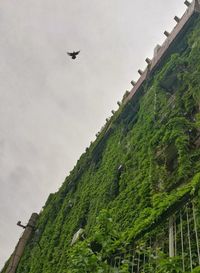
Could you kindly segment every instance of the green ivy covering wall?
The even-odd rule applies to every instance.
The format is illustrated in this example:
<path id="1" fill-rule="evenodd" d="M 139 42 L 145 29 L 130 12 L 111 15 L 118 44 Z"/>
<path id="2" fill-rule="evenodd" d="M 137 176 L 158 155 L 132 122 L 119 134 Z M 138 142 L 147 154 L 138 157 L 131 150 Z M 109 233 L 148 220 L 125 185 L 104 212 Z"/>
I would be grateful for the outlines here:
<path id="1" fill-rule="evenodd" d="M 200 20 L 196 19 L 178 46 L 166 59 L 162 66 L 149 77 L 143 88 L 143 94 L 136 102 L 132 100 L 125 106 L 121 105 L 118 111 L 107 123 L 96 139 L 81 157 L 72 171 L 66 179 L 58 192 L 50 195 L 39 217 L 37 227 L 39 231 L 30 241 L 21 260 L 17 273 L 61 273 L 110 272 L 110 260 L 113 254 L 124 250 L 135 240 L 139 240 L 147 233 L 154 229 L 155 224 L 161 222 L 163 217 L 171 212 L 168 211 L 187 199 L 192 199 L 194 195 L 198 195 L 200 180 L 200 151 L 198 143 L 200 132 Z M 84 228 L 84 238 L 73 246 L 70 246 L 73 236 L 80 228 Z M 182 272 L 174 269 L 161 269 L 156 272 Z M 129 272 L 125 264 L 121 272 Z M 162 259 L 159 266 L 163 265 Z"/>

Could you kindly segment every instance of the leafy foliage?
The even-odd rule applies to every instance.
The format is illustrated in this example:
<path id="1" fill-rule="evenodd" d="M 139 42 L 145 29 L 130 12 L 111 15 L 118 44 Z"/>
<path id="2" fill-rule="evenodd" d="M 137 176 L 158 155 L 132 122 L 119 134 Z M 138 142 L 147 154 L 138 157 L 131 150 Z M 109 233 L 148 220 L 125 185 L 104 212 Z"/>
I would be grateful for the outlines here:
<path id="1" fill-rule="evenodd" d="M 96 139 L 81 157 L 74 168 L 57 193 L 51 194 L 40 214 L 37 227 L 41 234 L 39 239 L 40 249 L 37 244 L 33 244 L 34 236 L 27 246 L 17 271 L 17 273 L 39 273 L 112 272 L 112 257 L 119 253 L 124 253 L 131 242 L 141 237 L 152 230 L 157 223 L 186 198 L 191 198 L 198 193 L 200 178 L 200 153 L 198 144 L 200 125 L 200 116 L 199 112 L 200 102 L 200 40 L 199 36 L 200 21 L 198 18 L 193 29 L 183 38 L 184 50 L 175 50 L 171 55 L 167 57 L 163 66 L 152 75 L 145 84 L 143 91 L 144 95 L 138 99 L 137 103 L 133 100 L 125 106 L 122 104 L 117 112 L 108 121 Z M 181 272 L 179 258 L 170 259 L 160 253 L 158 262 L 157 273 L 164 272 Z M 85 234 L 85 239 L 71 246 L 71 241 L 74 234 L 80 228 L 84 228 Z M 120 271 L 124 273 L 129 272 L 130 263 L 124 258 Z M 155 272 L 155 268 L 148 268 L 148 272 Z"/>

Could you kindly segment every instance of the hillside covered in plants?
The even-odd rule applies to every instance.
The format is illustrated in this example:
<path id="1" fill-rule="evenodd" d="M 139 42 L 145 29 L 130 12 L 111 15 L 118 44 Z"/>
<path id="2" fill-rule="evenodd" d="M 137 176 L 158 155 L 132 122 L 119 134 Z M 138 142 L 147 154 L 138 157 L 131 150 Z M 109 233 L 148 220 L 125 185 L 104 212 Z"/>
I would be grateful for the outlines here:
<path id="1" fill-rule="evenodd" d="M 64 182 L 59 191 L 50 195 L 38 219 L 37 228 L 27 246 L 16 273 L 58 273 L 143 272 L 151 273 L 156 272 L 200 272 L 199 266 L 200 208 L 199 196 L 200 182 L 200 44 L 200 20 L 198 16 L 192 22 L 185 33 L 166 57 L 162 64 L 148 78 L 142 88 L 141 95 L 125 104 L 121 103 L 118 110 L 107 122 L 98 135 L 96 139 L 79 159 L 76 165 Z M 79 230 L 79 239 L 75 242 L 71 242 L 74 236 Z M 170 220 L 174 228 L 170 229 Z M 2 272 L 6 272 L 6 265 Z"/>

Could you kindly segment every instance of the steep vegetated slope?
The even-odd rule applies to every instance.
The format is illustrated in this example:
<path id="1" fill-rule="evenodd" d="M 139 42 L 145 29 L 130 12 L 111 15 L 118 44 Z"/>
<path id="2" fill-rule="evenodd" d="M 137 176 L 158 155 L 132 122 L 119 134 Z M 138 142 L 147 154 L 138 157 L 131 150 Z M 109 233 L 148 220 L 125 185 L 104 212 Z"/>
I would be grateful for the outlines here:
<path id="1" fill-rule="evenodd" d="M 27 246 L 16 273 L 26 273 L 121 272 L 183 272 L 183 256 L 181 252 L 181 243 L 178 238 L 174 257 L 168 258 L 168 222 L 171 215 L 176 213 L 188 203 L 187 210 L 191 215 L 191 199 L 196 211 L 195 225 L 190 222 L 190 227 L 194 230 L 193 224 L 200 232 L 200 206 L 199 201 L 200 169 L 200 152 L 199 148 L 200 120 L 200 20 L 196 18 L 186 33 L 158 69 L 150 76 L 143 87 L 142 94 L 136 101 L 132 100 L 126 105 L 121 105 L 117 113 L 113 115 L 99 134 L 97 138 L 80 158 L 75 167 L 66 179 L 58 192 L 50 195 L 39 217 L 37 225 L 38 232 L 34 234 Z M 198 266 L 198 262 L 195 237 L 190 239 L 192 256 L 192 269 Z M 182 229 L 177 225 L 177 233 L 183 234 L 182 239 L 188 236 L 187 219 L 183 217 Z M 187 252 L 185 246 L 184 263 L 185 271 L 191 272 L 191 257 Z M 74 235 L 80 228 L 82 233 L 78 241 L 71 247 L 71 242 Z M 137 260 L 130 260 L 133 255 L 137 256 Z"/>

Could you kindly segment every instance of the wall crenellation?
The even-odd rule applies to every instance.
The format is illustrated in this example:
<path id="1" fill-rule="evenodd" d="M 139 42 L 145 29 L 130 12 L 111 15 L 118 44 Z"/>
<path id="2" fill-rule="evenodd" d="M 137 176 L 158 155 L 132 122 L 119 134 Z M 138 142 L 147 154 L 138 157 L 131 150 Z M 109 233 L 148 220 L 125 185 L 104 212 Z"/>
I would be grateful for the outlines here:
<path id="1" fill-rule="evenodd" d="M 129 94 L 124 101 L 124 105 L 125 104 L 133 98 L 140 90 L 140 89 L 147 78 L 148 75 L 154 72 L 154 70 L 158 67 L 173 45 L 176 40 L 182 32 L 184 32 L 188 25 L 189 25 L 190 21 L 192 18 L 200 13 L 200 1 L 198 0 L 194 0 L 191 4 L 188 0 L 183 3 L 188 7 L 186 11 L 182 17 L 180 18 L 176 16 L 175 15 L 174 19 L 177 23 L 177 24 L 171 32 L 165 31 L 164 33 L 167 38 L 166 39 L 162 45 L 157 45 L 154 50 L 154 55 L 152 60 L 146 57 L 146 61 L 148 65 L 144 72 L 140 69 L 139 68 L 138 72 L 140 75 L 140 77 L 136 83 L 133 80 L 134 85 Z"/>

